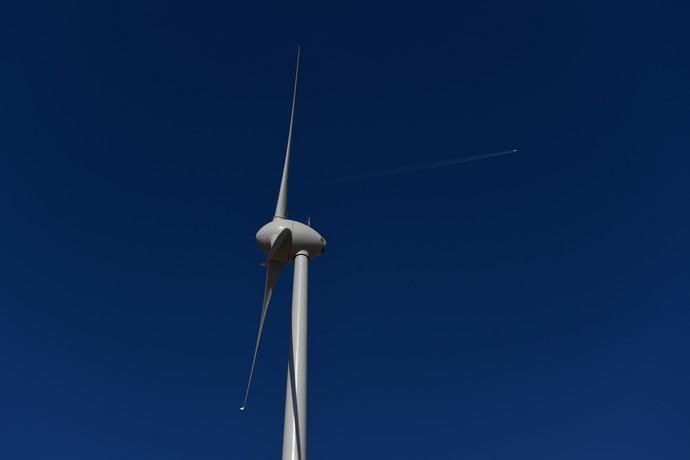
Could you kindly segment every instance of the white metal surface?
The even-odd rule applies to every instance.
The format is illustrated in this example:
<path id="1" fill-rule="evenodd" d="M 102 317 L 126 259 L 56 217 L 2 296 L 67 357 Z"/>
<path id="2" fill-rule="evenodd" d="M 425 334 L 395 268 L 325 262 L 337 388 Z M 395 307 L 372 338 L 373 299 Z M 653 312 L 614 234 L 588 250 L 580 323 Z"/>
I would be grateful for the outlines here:
<path id="1" fill-rule="evenodd" d="M 320 255 L 325 251 L 326 245 L 326 240 L 315 229 L 300 222 L 287 219 L 275 218 L 263 226 L 256 234 L 256 240 L 258 244 L 265 253 L 269 253 L 273 245 L 276 235 L 280 234 L 284 229 L 290 230 L 291 238 L 289 252 L 289 259 L 293 259 L 299 251 L 305 250 L 309 253 L 310 259 Z"/>
<path id="2" fill-rule="evenodd" d="M 282 460 L 306 460 L 307 456 L 307 351 L 308 329 L 308 266 L 309 256 L 306 251 L 299 251 L 294 260 L 294 268 L 292 310 L 291 348 L 289 352 L 285 410 Z"/>

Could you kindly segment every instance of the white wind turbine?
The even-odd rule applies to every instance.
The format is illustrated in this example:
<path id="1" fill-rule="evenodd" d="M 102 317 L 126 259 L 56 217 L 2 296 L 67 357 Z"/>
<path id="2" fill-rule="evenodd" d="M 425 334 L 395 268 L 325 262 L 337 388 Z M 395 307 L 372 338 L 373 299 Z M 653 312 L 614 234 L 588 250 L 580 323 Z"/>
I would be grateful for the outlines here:
<path id="1" fill-rule="evenodd" d="M 294 270 L 292 304 L 292 321 L 287 381 L 282 460 L 306 460 L 307 402 L 307 313 L 308 267 L 309 259 L 320 255 L 326 250 L 326 241 L 320 234 L 308 225 L 287 219 L 287 200 L 289 167 L 299 71 L 300 49 L 298 45 L 297 61 L 294 84 L 287 146 L 280 188 L 273 220 L 262 227 L 256 234 L 256 239 L 260 247 L 267 255 L 265 263 L 266 277 L 262 308 L 257 338 L 244 400 L 241 410 L 245 408 L 251 384 L 267 311 L 274 286 L 281 271 L 288 262 L 294 261 Z"/>

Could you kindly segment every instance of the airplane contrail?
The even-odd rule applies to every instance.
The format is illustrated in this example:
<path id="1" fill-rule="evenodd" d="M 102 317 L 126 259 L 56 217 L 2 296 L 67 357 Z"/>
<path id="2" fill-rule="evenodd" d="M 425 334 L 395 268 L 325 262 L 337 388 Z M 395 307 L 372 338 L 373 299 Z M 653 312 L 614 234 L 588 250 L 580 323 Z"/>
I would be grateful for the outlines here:
<path id="1" fill-rule="evenodd" d="M 495 157 L 516 153 L 518 149 L 512 149 L 493 153 L 452 159 L 434 162 L 413 165 L 395 168 L 383 171 L 343 177 L 335 180 L 335 182 L 351 181 L 384 176 L 405 174 L 423 170 L 432 169 L 470 162 Z"/>

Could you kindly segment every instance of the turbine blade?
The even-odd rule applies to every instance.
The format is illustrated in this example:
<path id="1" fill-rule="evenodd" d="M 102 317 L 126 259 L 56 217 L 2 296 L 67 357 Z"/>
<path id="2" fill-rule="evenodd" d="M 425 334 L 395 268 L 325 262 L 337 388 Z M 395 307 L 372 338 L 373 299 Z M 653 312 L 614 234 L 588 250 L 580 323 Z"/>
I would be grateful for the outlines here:
<path id="1" fill-rule="evenodd" d="M 275 261 L 269 260 L 266 264 L 266 277 L 263 301 L 259 327 L 248 380 L 243 403 L 239 410 L 244 410 L 246 406 L 251 385 L 257 357 L 262 335 L 264 325 L 268 308 L 271 298 L 273 289 L 280 273 L 284 265 Z"/>
<path id="2" fill-rule="evenodd" d="M 262 307 L 258 332 L 248 380 L 243 403 L 240 410 L 244 410 L 247 402 L 259 349 L 264 325 L 273 290 L 282 269 L 288 258 L 292 240 L 290 229 L 284 228 L 276 237 L 269 251 L 268 258 L 264 264 L 266 267 L 266 276 Z"/>
<path id="3" fill-rule="evenodd" d="M 292 137 L 294 121 L 295 109 L 297 91 L 299 72 L 299 68 L 301 49 L 299 45 L 297 47 L 297 60 L 294 83 L 293 92 L 291 113 L 289 129 L 285 158 L 280 187 L 274 217 L 287 218 L 287 201 L 288 185 L 289 165 L 290 161 Z"/>

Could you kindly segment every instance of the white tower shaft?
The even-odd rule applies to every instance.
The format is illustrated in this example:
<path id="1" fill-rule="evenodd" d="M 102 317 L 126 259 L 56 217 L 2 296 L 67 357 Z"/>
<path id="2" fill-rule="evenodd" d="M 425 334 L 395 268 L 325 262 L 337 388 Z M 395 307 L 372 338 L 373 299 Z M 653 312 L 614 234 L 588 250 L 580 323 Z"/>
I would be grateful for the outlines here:
<path id="1" fill-rule="evenodd" d="M 307 440 L 307 369 L 308 295 L 308 268 L 309 254 L 305 251 L 299 251 L 295 257 L 294 264 L 292 311 L 291 345 L 289 359 L 286 394 L 282 460 L 307 460 L 306 448 Z"/>

